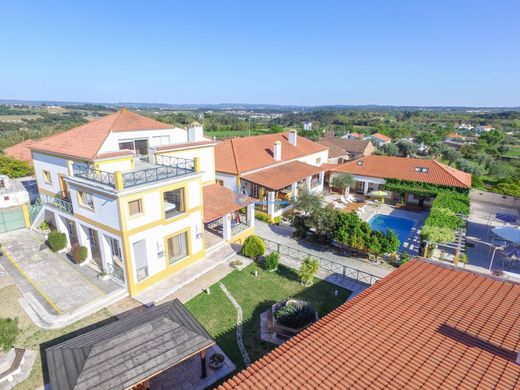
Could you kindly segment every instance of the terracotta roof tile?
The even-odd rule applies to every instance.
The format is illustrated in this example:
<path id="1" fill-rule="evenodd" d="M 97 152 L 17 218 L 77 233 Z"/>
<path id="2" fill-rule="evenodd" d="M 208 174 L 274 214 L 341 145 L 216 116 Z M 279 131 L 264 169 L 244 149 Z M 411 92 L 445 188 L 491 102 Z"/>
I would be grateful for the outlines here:
<path id="1" fill-rule="evenodd" d="M 38 142 L 31 139 L 27 140 L 22 142 L 4 149 L 3 153 L 8 156 L 12 157 L 16 159 L 26 161 L 32 165 L 32 156 L 30 147 Z"/>
<path id="2" fill-rule="evenodd" d="M 240 209 L 251 203 L 255 202 L 255 199 L 244 195 L 240 195 L 218 184 L 212 184 L 203 187 L 204 224 L 205 223 L 213 221 L 227 214 Z"/>
<path id="3" fill-rule="evenodd" d="M 277 190 L 281 189 L 315 174 L 322 172 L 326 169 L 320 166 L 315 166 L 298 161 L 292 161 L 272 167 L 260 170 L 249 174 L 242 175 L 243 179 L 270 189 Z"/>
<path id="4" fill-rule="evenodd" d="M 120 150 L 112 152 L 108 152 L 97 154 L 95 155 L 93 159 L 97 161 L 102 160 L 111 159 L 119 157 L 124 157 L 135 156 L 135 152 L 132 150 L 126 149 L 122 149 L 124 150 Z"/>
<path id="5" fill-rule="evenodd" d="M 210 140 L 203 140 L 205 141 L 190 142 L 174 144 L 167 145 L 163 145 L 156 147 L 155 146 L 155 150 L 160 151 L 166 151 L 179 150 L 199 147 L 206 146 L 217 145 L 217 142 Z"/>
<path id="6" fill-rule="evenodd" d="M 219 143 L 215 149 L 216 157 L 216 171 L 225 173 L 238 174 L 278 164 L 282 161 L 288 161 L 329 149 L 324 146 L 300 136 L 297 137 L 296 147 L 288 141 L 288 133 L 276 133 L 263 135 L 239 138 L 228 139 Z M 275 141 L 281 141 L 281 161 L 276 161 L 273 157 L 273 147 Z"/>
<path id="7" fill-rule="evenodd" d="M 387 142 L 392 140 L 391 138 L 383 134 L 379 133 L 375 133 L 370 136 L 373 137 L 383 141 L 383 142 Z"/>
<path id="8" fill-rule="evenodd" d="M 449 266 L 433 264 L 427 261 L 413 260 L 343 305 L 316 323 L 265 356 L 241 373 L 222 385 L 222 389 L 249 389 L 264 388 L 264 383 L 273 383 L 272 388 L 364 388 L 378 389 L 497 388 L 512 389 L 520 387 L 520 365 L 515 363 L 516 355 L 520 350 L 520 285 Z"/>
<path id="9" fill-rule="evenodd" d="M 340 157 L 350 154 L 357 153 L 361 153 L 365 152 L 368 146 L 371 142 L 369 139 L 365 140 L 351 140 L 343 138 L 337 137 L 323 137 L 317 142 L 320 144 L 329 148 L 329 158 L 333 158 Z"/>
<path id="10" fill-rule="evenodd" d="M 141 130 L 152 130 L 173 128 L 172 125 L 166 124 L 123 109 L 122 110 L 61 133 L 49 137 L 31 146 L 31 150 L 36 150 L 59 154 L 83 159 L 92 160 L 97 154 L 110 132 L 119 132 Z"/>
<path id="11" fill-rule="evenodd" d="M 471 187 L 471 175 L 433 160 L 428 160 L 409 158 L 373 155 L 368 156 L 341 164 L 331 170 L 337 172 L 347 172 L 355 175 L 382 178 L 386 179 L 391 178 L 428 183 L 447 186 L 463 187 L 467 188 Z M 427 168 L 429 172 L 416 172 L 417 167 Z"/>

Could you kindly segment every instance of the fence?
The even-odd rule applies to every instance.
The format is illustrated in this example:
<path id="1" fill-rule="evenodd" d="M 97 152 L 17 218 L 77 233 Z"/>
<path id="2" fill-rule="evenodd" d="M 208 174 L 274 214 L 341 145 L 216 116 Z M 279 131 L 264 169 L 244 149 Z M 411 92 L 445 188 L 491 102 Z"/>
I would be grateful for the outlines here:
<path id="1" fill-rule="evenodd" d="M 308 257 L 318 260 L 320 269 L 340 275 L 346 278 L 353 279 L 365 284 L 371 285 L 382 279 L 380 277 L 335 261 L 317 256 L 311 253 L 276 242 L 268 239 L 262 238 L 265 244 L 267 251 L 276 251 L 299 262 L 303 262 Z"/>

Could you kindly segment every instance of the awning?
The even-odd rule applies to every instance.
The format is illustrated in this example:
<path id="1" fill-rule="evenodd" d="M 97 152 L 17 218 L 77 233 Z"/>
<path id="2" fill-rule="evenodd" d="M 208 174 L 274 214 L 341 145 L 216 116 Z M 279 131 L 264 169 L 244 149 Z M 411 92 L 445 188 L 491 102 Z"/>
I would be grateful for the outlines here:
<path id="1" fill-rule="evenodd" d="M 300 161 L 293 161 L 276 166 L 258 171 L 250 174 L 246 174 L 242 176 L 243 179 L 269 189 L 274 190 L 279 190 L 308 177 L 317 174 L 326 170 L 325 168 L 311 165 Z"/>
<path id="2" fill-rule="evenodd" d="M 203 187 L 204 218 L 204 223 L 210 222 L 222 217 L 227 214 L 240 209 L 256 201 L 255 199 L 247 196 L 238 194 L 218 184 L 212 184 L 207 186 Z"/>

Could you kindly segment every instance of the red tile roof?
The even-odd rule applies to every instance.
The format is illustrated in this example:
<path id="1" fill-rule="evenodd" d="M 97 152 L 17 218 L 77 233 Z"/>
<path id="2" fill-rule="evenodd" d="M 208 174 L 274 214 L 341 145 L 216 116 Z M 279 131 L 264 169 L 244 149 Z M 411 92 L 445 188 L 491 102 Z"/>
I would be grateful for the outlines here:
<path id="1" fill-rule="evenodd" d="M 375 133 L 370 136 L 378 139 L 384 141 L 382 142 L 387 142 L 392 140 L 391 138 L 383 134 L 379 133 Z"/>
<path id="2" fill-rule="evenodd" d="M 173 128 L 173 125 L 163 123 L 123 109 L 122 110 L 61 133 L 49 137 L 31 146 L 32 150 L 42 151 L 84 159 L 90 160 L 94 159 L 110 132 L 122 132 L 126 131 L 168 129 Z"/>
<path id="3" fill-rule="evenodd" d="M 318 173 L 325 171 L 327 168 L 315 166 L 298 161 L 292 161 L 283 164 L 261 170 L 248 174 L 242 176 L 243 179 L 273 190 L 278 190 L 286 187 L 296 182 Z"/>
<path id="4" fill-rule="evenodd" d="M 520 366 L 515 360 L 520 349 L 520 284 L 480 275 L 458 268 L 434 264 L 414 259 L 274 350 L 223 384 L 219 389 L 313 389 L 317 388 L 372 389 L 520 389 Z"/>
<path id="5" fill-rule="evenodd" d="M 329 158 L 333 158 L 342 157 L 348 155 L 361 153 L 370 154 L 367 150 L 371 144 L 370 139 L 362 140 L 354 140 L 332 136 L 328 136 L 320 139 L 318 143 L 324 146 L 329 148 Z"/>
<path id="6" fill-rule="evenodd" d="M 190 142 L 186 143 L 174 144 L 164 145 L 156 147 L 155 148 L 156 151 L 169 151 L 187 149 L 206 146 L 217 145 L 217 141 L 207 140 L 203 140 L 205 141 Z"/>
<path id="7" fill-rule="evenodd" d="M 131 157 L 135 156 L 135 152 L 132 150 L 126 149 L 122 149 L 124 150 L 120 150 L 112 152 L 108 152 L 97 154 L 93 159 L 97 161 L 102 160 L 106 160 L 115 158 L 120 157 Z"/>
<path id="8" fill-rule="evenodd" d="M 339 165 L 331 171 L 338 172 L 347 172 L 355 175 L 373 177 L 386 179 L 390 178 L 428 183 L 447 186 L 451 186 L 468 188 L 471 187 L 471 175 L 433 160 L 427 160 L 411 158 L 371 155 Z M 427 168 L 429 172 L 416 172 L 417 167 Z"/>
<path id="9" fill-rule="evenodd" d="M 297 136 L 296 146 L 292 145 L 288 140 L 288 133 L 276 133 L 257 136 L 229 139 L 220 142 L 215 149 L 216 159 L 216 171 L 225 173 L 238 174 L 278 164 L 282 161 L 289 161 L 322 151 L 327 150 L 328 148 L 301 136 Z M 281 161 L 275 161 L 273 157 L 273 146 L 275 141 L 281 141 Z"/>
<path id="10" fill-rule="evenodd" d="M 212 184 L 203 187 L 204 224 L 215 220 L 225 215 L 255 202 L 255 199 L 244 195 L 239 195 L 233 191 L 226 188 L 218 184 Z"/>
<path id="11" fill-rule="evenodd" d="M 31 139 L 27 140 L 22 142 L 18 144 L 11 146 L 7 148 L 3 151 L 5 155 L 12 157 L 16 159 L 26 161 L 32 165 L 32 156 L 30 147 L 38 142 Z"/>

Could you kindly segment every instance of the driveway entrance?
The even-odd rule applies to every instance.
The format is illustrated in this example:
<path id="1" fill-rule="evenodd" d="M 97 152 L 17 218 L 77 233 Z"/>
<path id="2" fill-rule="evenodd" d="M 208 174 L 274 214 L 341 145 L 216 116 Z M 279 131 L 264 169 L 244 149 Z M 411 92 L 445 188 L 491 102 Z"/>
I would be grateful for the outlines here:
<path id="1" fill-rule="evenodd" d="M 43 240 L 36 232 L 26 229 L 0 234 L 4 255 L 0 257 L 0 264 L 15 281 L 18 287 L 23 293 L 37 300 L 49 314 L 59 315 L 70 313 L 117 290 L 124 288 L 110 280 L 104 281 L 98 280 L 96 272 L 87 266 L 80 267 L 72 263 L 65 255 L 52 252 L 45 244 Z"/>

